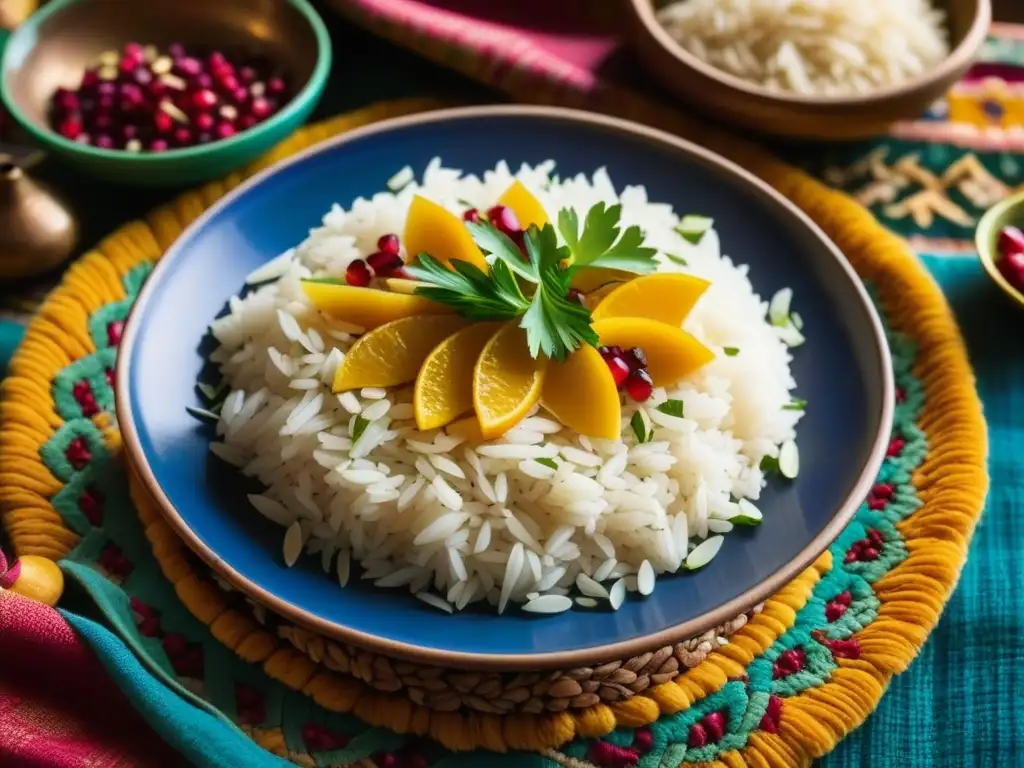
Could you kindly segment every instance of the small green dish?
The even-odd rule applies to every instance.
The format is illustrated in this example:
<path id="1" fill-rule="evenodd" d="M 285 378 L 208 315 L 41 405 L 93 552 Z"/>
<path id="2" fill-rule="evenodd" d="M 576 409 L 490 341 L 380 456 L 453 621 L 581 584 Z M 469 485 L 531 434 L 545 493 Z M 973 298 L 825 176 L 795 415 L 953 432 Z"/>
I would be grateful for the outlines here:
<path id="1" fill-rule="evenodd" d="M 986 271 L 999 288 L 1018 304 L 1024 307 L 1024 294 L 1013 286 L 1001 273 L 997 264 L 999 258 L 998 243 L 999 233 L 1003 227 L 1012 225 L 1024 228 L 1024 192 L 1019 192 L 1006 198 L 989 209 L 981 218 L 975 231 L 975 242 L 979 258 Z"/>
<path id="2" fill-rule="evenodd" d="M 160 0 L 127 3 L 122 0 L 53 0 L 11 34 L 0 60 L 0 96 L 11 115 L 47 152 L 102 180 L 134 186 L 179 186 L 220 177 L 252 161 L 289 136 L 308 118 L 322 95 L 330 71 L 332 55 L 330 39 L 325 24 L 307 0 L 210 0 L 200 3 Z M 156 153 L 101 149 L 68 140 L 49 127 L 46 118 L 48 100 L 56 87 L 76 85 L 81 71 L 104 50 L 118 49 L 132 41 L 164 47 L 174 42 L 206 47 L 254 49 L 281 65 L 295 85 L 296 93 L 281 110 L 263 122 L 232 137 L 198 146 Z"/>

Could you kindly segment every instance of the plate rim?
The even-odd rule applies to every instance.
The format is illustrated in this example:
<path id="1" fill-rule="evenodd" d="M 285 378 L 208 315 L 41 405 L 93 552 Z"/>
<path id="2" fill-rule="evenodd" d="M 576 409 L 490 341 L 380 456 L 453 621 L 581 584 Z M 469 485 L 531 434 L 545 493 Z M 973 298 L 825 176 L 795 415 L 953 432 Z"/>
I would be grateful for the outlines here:
<path id="1" fill-rule="evenodd" d="M 569 668 L 612 659 L 628 658 L 693 637 L 732 619 L 775 594 L 808 567 L 827 549 L 852 519 L 874 481 L 886 455 L 895 407 L 895 383 L 887 337 L 877 310 L 861 280 L 837 246 L 805 212 L 763 180 L 722 155 L 676 135 L 629 120 L 567 108 L 529 105 L 485 105 L 437 109 L 386 119 L 325 139 L 260 171 L 222 197 L 186 227 L 159 260 L 142 287 L 132 307 L 120 342 L 115 372 L 115 408 L 124 448 L 139 480 L 177 536 L 210 567 L 234 587 L 290 621 L 335 640 L 390 657 L 446 667 L 487 671 L 530 671 L 558 667 Z M 689 620 L 639 637 L 563 651 L 532 653 L 484 653 L 441 649 L 381 637 L 325 619 L 281 598 L 248 580 L 205 544 L 180 515 L 159 484 L 140 443 L 129 396 L 131 359 L 145 307 L 192 234 L 245 194 L 285 168 L 330 149 L 367 137 L 401 128 L 467 118 L 531 117 L 605 128 L 695 157 L 746 183 L 749 189 L 783 207 L 827 249 L 851 284 L 871 323 L 866 330 L 873 340 L 882 376 L 882 396 L 877 430 L 865 464 L 849 492 L 825 526 L 796 555 L 757 584 L 718 607 Z"/>

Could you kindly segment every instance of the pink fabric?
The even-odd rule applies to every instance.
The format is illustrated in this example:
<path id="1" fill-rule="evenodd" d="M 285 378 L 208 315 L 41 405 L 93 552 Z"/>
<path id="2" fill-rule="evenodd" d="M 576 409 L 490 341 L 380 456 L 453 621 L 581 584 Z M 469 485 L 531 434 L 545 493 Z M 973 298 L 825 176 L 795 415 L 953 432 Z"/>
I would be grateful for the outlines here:
<path id="1" fill-rule="evenodd" d="M 168 768 L 182 763 L 137 714 L 85 643 L 80 640 L 56 610 L 8 591 L 0 591 L 0 767 L 15 768 Z"/>

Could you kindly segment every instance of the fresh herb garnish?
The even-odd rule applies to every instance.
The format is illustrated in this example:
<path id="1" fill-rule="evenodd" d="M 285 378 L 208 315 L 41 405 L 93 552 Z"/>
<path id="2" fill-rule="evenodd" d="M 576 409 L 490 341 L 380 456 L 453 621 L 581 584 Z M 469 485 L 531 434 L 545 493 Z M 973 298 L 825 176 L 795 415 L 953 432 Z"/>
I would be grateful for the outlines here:
<path id="1" fill-rule="evenodd" d="M 630 423 L 638 442 L 642 444 L 650 441 L 653 437 L 653 431 L 650 427 L 647 415 L 641 410 L 637 410 L 631 418 Z"/>
<path id="2" fill-rule="evenodd" d="M 676 228 L 676 232 L 693 245 L 699 244 L 704 235 L 712 226 L 714 221 L 712 218 L 699 215 L 692 214 L 684 216 Z"/>
<path id="3" fill-rule="evenodd" d="M 807 401 L 801 398 L 793 398 L 792 402 L 784 406 L 783 405 L 783 410 L 800 411 L 806 410 Z"/>
<path id="4" fill-rule="evenodd" d="M 354 421 L 351 433 L 351 438 L 353 443 L 357 441 L 371 422 L 360 415 L 356 415 Z"/>
<path id="5" fill-rule="evenodd" d="M 460 316 L 473 320 L 505 320 L 514 318 L 525 312 L 531 306 L 503 261 L 495 261 L 487 273 L 465 260 L 451 260 L 451 270 L 426 253 L 421 253 L 417 264 L 405 266 L 405 271 L 414 279 L 427 284 L 416 289 L 417 294 L 452 307 Z"/>
<path id="6" fill-rule="evenodd" d="M 568 247 L 572 257 L 572 271 L 586 267 L 615 269 L 638 274 L 646 274 L 656 270 L 655 249 L 643 246 L 644 234 L 638 225 L 630 226 L 620 233 L 621 204 L 608 207 L 602 201 L 591 207 L 586 216 L 581 234 L 578 217 L 573 209 L 563 209 L 558 216 L 558 229 Z"/>
<path id="7" fill-rule="evenodd" d="M 304 278 L 301 282 L 310 283 L 328 284 L 337 285 L 347 285 L 347 281 L 343 279 L 331 277 L 314 277 L 310 278 Z"/>
<path id="8" fill-rule="evenodd" d="M 667 415 L 679 418 L 684 418 L 684 404 L 682 400 L 676 399 L 671 399 L 657 406 L 658 411 Z"/>
<path id="9" fill-rule="evenodd" d="M 535 459 L 536 462 L 557 471 L 558 465 L 554 459 L 544 457 Z"/>
<path id="10" fill-rule="evenodd" d="M 740 349 L 736 347 L 724 347 L 723 351 L 726 356 L 732 357 L 738 355 L 740 351 Z"/>
<path id="11" fill-rule="evenodd" d="M 768 473 L 779 473 L 779 467 L 777 458 L 767 455 L 765 455 L 762 459 L 759 465 L 759 469 L 763 472 Z"/>
<path id="12" fill-rule="evenodd" d="M 671 261 L 679 265 L 684 267 L 688 267 L 689 265 L 687 260 L 681 256 L 680 256 L 667 252 L 663 255 Z"/>
<path id="13" fill-rule="evenodd" d="M 186 406 L 186 411 L 192 415 L 204 421 L 218 421 L 220 417 L 218 413 L 212 410 L 190 406 Z"/>

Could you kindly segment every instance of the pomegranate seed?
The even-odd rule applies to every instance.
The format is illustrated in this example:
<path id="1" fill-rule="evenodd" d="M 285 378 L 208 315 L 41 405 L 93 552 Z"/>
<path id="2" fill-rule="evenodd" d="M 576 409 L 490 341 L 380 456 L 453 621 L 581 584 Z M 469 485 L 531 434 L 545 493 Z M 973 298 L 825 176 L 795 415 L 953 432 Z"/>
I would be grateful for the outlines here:
<path id="1" fill-rule="evenodd" d="M 378 250 L 387 254 L 398 255 L 400 250 L 400 244 L 398 236 L 394 234 L 385 234 L 378 239 L 377 246 Z"/>
<path id="2" fill-rule="evenodd" d="M 158 133 L 164 134 L 172 131 L 174 126 L 174 120 L 165 112 L 161 111 L 156 113 L 153 118 L 154 126 Z"/>
<path id="3" fill-rule="evenodd" d="M 400 269 L 404 266 L 402 259 L 396 254 L 381 251 L 373 254 L 367 258 L 367 262 L 377 276 L 382 277 L 390 277 L 395 270 Z"/>
<path id="4" fill-rule="evenodd" d="M 223 53 L 214 50 L 207 58 L 207 62 L 211 69 L 216 69 L 224 66 L 228 64 L 227 60 Z"/>
<path id="5" fill-rule="evenodd" d="M 96 94 L 101 97 L 106 96 L 116 96 L 119 90 L 117 84 L 110 82 L 101 82 L 96 89 Z"/>
<path id="6" fill-rule="evenodd" d="M 54 97 L 55 106 L 62 111 L 68 112 L 73 111 L 79 108 L 79 99 L 77 94 L 66 89 L 58 89 Z"/>
<path id="7" fill-rule="evenodd" d="M 625 391 L 635 402 L 644 402 L 651 396 L 653 389 L 653 382 L 646 370 L 640 369 L 631 372 L 628 377 L 625 383 Z"/>
<path id="8" fill-rule="evenodd" d="M 227 74 L 217 79 L 217 84 L 221 90 L 228 94 L 233 94 L 241 87 L 237 78 L 232 74 Z"/>
<path id="9" fill-rule="evenodd" d="M 208 89 L 204 88 L 195 92 L 192 96 L 192 102 L 195 107 L 199 109 L 209 109 L 215 107 L 219 99 L 214 92 Z"/>
<path id="10" fill-rule="evenodd" d="M 243 84 L 248 85 L 256 81 L 257 75 L 256 71 L 251 66 L 244 66 L 238 69 L 238 78 Z"/>
<path id="11" fill-rule="evenodd" d="M 479 212 L 476 208 L 472 208 L 465 211 L 462 216 L 463 220 L 469 222 L 478 222 L 482 219 Z"/>
<path id="12" fill-rule="evenodd" d="M 92 130 L 106 131 L 112 128 L 114 121 L 110 114 L 98 114 L 93 120 L 90 126 Z"/>
<path id="13" fill-rule="evenodd" d="M 647 370 L 648 362 L 644 352 L 640 347 L 634 347 L 625 352 L 624 357 L 631 370 Z"/>
<path id="14" fill-rule="evenodd" d="M 497 205 L 487 211 L 488 218 L 491 222 L 498 230 L 508 234 L 521 231 L 520 223 L 515 213 L 510 207 Z"/>
<path id="15" fill-rule="evenodd" d="M 68 118 L 60 124 L 58 131 L 63 137 L 71 140 L 75 140 L 81 135 L 83 130 L 81 121 L 76 118 Z"/>
<path id="16" fill-rule="evenodd" d="M 141 44 L 134 42 L 130 42 L 125 45 L 123 49 L 124 56 L 141 63 L 145 60 L 145 52 L 143 47 Z"/>
<path id="17" fill-rule="evenodd" d="M 267 93 L 272 96 L 277 96 L 279 97 L 284 95 L 286 91 L 286 85 L 283 79 L 279 77 L 274 77 L 267 81 Z"/>
<path id="18" fill-rule="evenodd" d="M 150 151 L 157 152 L 161 152 L 165 151 L 170 147 L 167 141 L 163 139 L 155 139 L 150 142 L 149 147 Z"/>
<path id="19" fill-rule="evenodd" d="M 611 373 L 617 389 L 621 389 L 630 375 L 630 370 L 627 364 L 621 358 L 615 357 L 606 357 L 605 362 Z"/>
<path id="20" fill-rule="evenodd" d="M 216 126 L 215 135 L 220 139 L 226 139 L 236 135 L 236 129 L 229 122 L 221 122 Z"/>
<path id="21" fill-rule="evenodd" d="M 252 115 L 259 119 L 264 119 L 272 114 L 272 108 L 268 100 L 262 97 L 253 98 L 250 110 Z"/>
<path id="22" fill-rule="evenodd" d="M 83 74 L 80 86 L 80 90 L 90 90 L 95 89 L 100 82 L 100 79 L 95 69 L 87 69 Z"/>
<path id="23" fill-rule="evenodd" d="M 1015 226 L 1008 226 L 1001 229 L 998 238 L 998 251 L 1004 256 L 1017 252 L 1024 252 L 1024 232 L 1019 228 Z"/>
<path id="24" fill-rule="evenodd" d="M 140 65 L 139 61 L 125 55 L 118 63 L 118 68 L 121 73 L 128 76 L 132 75 Z"/>
<path id="25" fill-rule="evenodd" d="M 243 87 L 239 87 L 230 94 L 230 99 L 234 104 L 239 106 L 243 105 L 248 101 L 249 95 L 248 90 Z"/>
<path id="26" fill-rule="evenodd" d="M 194 77 L 192 80 L 192 84 L 199 89 L 209 89 L 213 88 L 213 78 L 208 73 L 202 72 Z"/>
<path id="27" fill-rule="evenodd" d="M 104 149 L 115 149 L 115 141 L 108 135 L 103 134 L 96 137 L 94 143 L 97 148 Z"/>
<path id="28" fill-rule="evenodd" d="M 364 261 L 357 259 L 350 263 L 346 270 L 346 281 L 349 285 L 359 287 L 364 287 L 368 286 L 372 278 L 371 272 Z"/>
<path id="29" fill-rule="evenodd" d="M 144 67 L 138 67 L 132 74 L 132 78 L 135 84 L 144 87 L 149 86 L 153 80 L 153 76 L 151 72 Z"/>
<path id="30" fill-rule="evenodd" d="M 585 306 L 585 296 L 582 292 L 575 288 L 571 288 L 568 292 L 567 297 L 570 301 L 573 301 Z"/>
<path id="31" fill-rule="evenodd" d="M 176 127 L 173 133 L 173 137 L 175 144 L 182 147 L 191 145 L 193 142 L 193 133 L 188 127 L 184 126 Z"/>
<path id="32" fill-rule="evenodd" d="M 186 77 L 194 77 L 200 74 L 203 69 L 202 65 L 197 59 L 189 57 L 181 57 L 176 63 L 175 69 L 179 75 Z"/>
<path id="33" fill-rule="evenodd" d="M 187 57 L 187 52 L 184 46 L 179 43 L 173 43 L 167 47 L 167 54 L 173 59 L 181 59 Z"/>
<path id="34" fill-rule="evenodd" d="M 243 115 L 239 120 L 239 126 L 240 130 L 244 130 L 252 127 L 258 123 L 258 119 L 251 115 Z"/>
<path id="35" fill-rule="evenodd" d="M 215 125 L 215 120 L 212 115 L 205 113 L 198 113 L 193 118 L 193 122 L 197 129 L 201 131 L 209 131 L 213 129 Z"/>
<path id="36" fill-rule="evenodd" d="M 137 126 L 132 124 L 123 124 L 120 129 L 121 137 L 124 141 L 128 141 L 137 138 L 139 133 Z"/>
<path id="37" fill-rule="evenodd" d="M 1024 252 L 1013 252 L 1003 256 L 997 263 L 1000 272 L 1007 281 L 1017 290 L 1024 291 Z"/>

